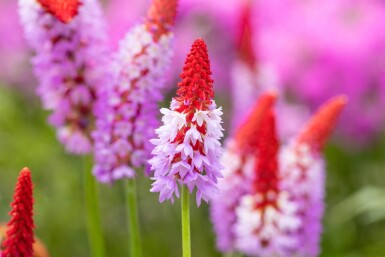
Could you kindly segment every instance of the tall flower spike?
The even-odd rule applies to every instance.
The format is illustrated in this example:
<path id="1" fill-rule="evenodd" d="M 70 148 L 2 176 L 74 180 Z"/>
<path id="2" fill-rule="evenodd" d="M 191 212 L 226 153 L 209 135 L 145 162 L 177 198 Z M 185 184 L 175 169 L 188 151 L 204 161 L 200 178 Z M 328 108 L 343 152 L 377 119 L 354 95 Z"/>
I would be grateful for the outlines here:
<path id="1" fill-rule="evenodd" d="M 324 146 L 325 143 L 335 126 L 336 121 L 340 114 L 347 101 L 347 96 L 338 96 L 333 98 L 326 103 L 322 106 L 308 123 L 304 130 L 299 135 L 297 140 L 299 144 L 307 144 L 316 151 L 320 152 Z"/>
<path id="2" fill-rule="evenodd" d="M 296 212 L 301 221 L 301 226 L 293 233 L 301 244 L 291 252 L 293 255 L 300 256 L 316 257 L 319 253 L 319 243 L 322 230 L 322 218 L 324 210 L 325 167 L 321 152 L 327 138 L 330 134 L 342 109 L 346 103 L 346 97 L 340 96 L 332 99 L 321 107 L 317 113 L 309 121 L 302 132 L 286 147 L 282 151 L 280 157 L 281 171 L 279 175 L 285 179 L 284 189 L 289 192 L 290 198 L 297 203 L 299 207 Z"/>
<path id="3" fill-rule="evenodd" d="M 199 39 L 194 42 L 188 55 L 181 76 L 182 80 L 178 85 L 177 97 L 172 100 L 170 109 L 161 109 L 163 125 L 155 131 L 159 138 L 150 141 L 156 146 L 152 153 L 153 157 L 149 162 L 154 174 L 151 192 L 160 192 L 159 199 L 162 203 L 165 199 L 173 201 L 174 195 L 179 197 L 178 184 L 187 185 L 191 192 L 196 188 L 196 198 L 198 207 L 202 199 L 207 202 L 217 190 L 216 184 L 218 177 L 222 177 L 219 161 L 222 151 L 219 140 L 223 136 L 221 122 L 222 108 L 217 108 L 214 99 L 213 82 L 211 78 L 210 63 L 205 42 Z"/>
<path id="4" fill-rule="evenodd" d="M 258 153 L 255 165 L 255 173 L 252 182 L 252 188 L 250 193 L 242 197 L 240 204 L 236 210 L 237 217 L 236 232 L 236 245 L 238 250 L 250 256 L 288 256 L 289 250 L 298 243 L 291 235 L 299 225 L 299 219 L 295 214 L 296 204 L 289 199 L 287 192 L 281 190 L 281 182 L 279 176 L 277 156 L 279 147 L 275 125 L 275 116 L 271 110 L 264 119 L 260 133 L 260 139 L 258 142 Z"/>
<path id="5" fill-rule="evenodd" d="M 68 23 L 64 23 L 52 14 L 52 10 L 43 6 L 42 3 L 61 6 L 75 6 L 74 2 L 26 0 L 19 0 L 19 10 L 21 19 L 28 42 L 36 54 L 32 61 L 35 74 L 39 82 L 37 91 L 42 100 L 44 108 L 53 112 L 49 118 L 50 123 L 57 128 L 58 139 L 65 145 L 66 150 L 72 153 L 81 154 L 90 153 L 92 146 L 92 142 L 90 134 L 94 126 L 94 112 L 96 108 L 96 101 L 101 88 L 106 86 L 110 80 L 108 70 L 108 52 L 106 48 L 106 31 L 102 16 L 101 10 L 98 0 L 83 0 L 78 10 L 78 14 Z M 65 12 L 60 14 L 67 20 Z"/>
<path id="6" fill-rule="evenodd" d="M 41 5 L 43 6 L 46 11 L 53 15 L 58 19 L 63 22 L 66 23 L 70 22 L 78 13 L 78 9 L 80 5 L 80 4 L 79 0 L 38 0 Z"/>
<path id="7" fill-rule="evenodd" d="M 33 231 L 34 227 L 33 216 L 33 188 L 30 171 L 28 168 L 24 168 L 20 173 L 17 182 L 14 196 L 14 200 L 11 205 L 12 209 L 10 213 L 11 219 L 7 226 L 6 238 L 3 244 L 4 251 L 1 253 L 3 257 L 33 257 L 33 251 L 34 235 Z"/>
<path id="8" fill-rule="evenodd" d="M 149 141 L 154 135 L 154 130 L 158 124 L 156 116 L 158 102 L 163 98 L 161 92 L 164 85 L 164 74 L 169 66 L 172 55 L 172 44 L 173 34 L 170 30 L 174 22 L 177 6 L 177 0 L 154 0 L 145 23 L 134 27 L 121 42 L 119 51 L 114 61 L 114 85 L 102 96 L 101 101 L 105 106 L 97 112 L 97 119 L 96 130 L 93 135 L 95 142 L 95 164 L 93 170 L 94 174 L 100 182 L 109 183 L 122 178 L 133 178 L 135 174 L 134 169 L 145 165 L 153 148 Z"/>
<path id="9" fill-rule="evenodd" d="M 260 128 L 265 116 L 270 112 L 275 102 L 276 96 L 275 92 L 269 92 L 262 95 L 255 104 L 252 111 L 240 127 L 233 138 L 231 138 L 226 142 L 226 146 L 224 154 L 221 159 L 221 163 L 224 167 L 223 171 L 224 179 L 219 180 L 218 187 L 221 193 L 213 199 L 211 203 L 211 217 L 217 237 L 217 246 L 220 251 L 225 252 L 232 252 L 235 248 L 235 239 L 234 228 L 237 221 L 235 210 L 239 204 L 242 197 L 250 192 L 252 188 L 251 182 L 253 175 L 253 169 L 260 138 Z"/>

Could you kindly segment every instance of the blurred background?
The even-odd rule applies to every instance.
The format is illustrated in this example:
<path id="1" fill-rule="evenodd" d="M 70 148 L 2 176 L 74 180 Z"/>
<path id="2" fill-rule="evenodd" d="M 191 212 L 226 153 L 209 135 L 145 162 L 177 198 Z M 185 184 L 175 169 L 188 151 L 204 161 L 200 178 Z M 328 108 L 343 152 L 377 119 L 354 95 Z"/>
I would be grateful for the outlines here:
<path id="1" fill-rule="evenodd" d="M 217 101 L 224 108 L 226 135 L 230 135 L 247 110 L 247 105 L 241 112 L 240 103 L 248 97 L 245 70 L 258 78 L 255 89 L 256 95 L 269 88 L 273 88 L 280 92 L 281 103 L 278 110 L 282 143 L 286 141 L 297 132 L 310 113 L 331 96 L 343 93 L 349 97 L 349 103 L 341 118 L 336 132 L 325 151 L 327 166 L 326 209 L 321 257 L 385 257 L 385 112 L 385 2 L 381 0 L 226 0 L 218 1 L 196 0 L 181 0 L 175 28 L 175 63 L 167 76 L 168 91 L 164 105 L 168 104 L 174 92 L 186 53 L 194 39 L 200 37 L 206 40 L 211 58 Z M 84 210 L 83 183 L 85 159 L 67 154 L 56 140 L 55 130 L 46 123 L 47 113 L 43 111 L 35 92 L 37 83 L 32 73 L 29 60 L 32 55 L 25 43 L 17 13 L 17 0 L 0 0 L 0 220 L 7 223 L 13 189 L 19 171 L 24 165 L 31 168 L 35 185 L 35 209 L 36 233 L 45 243 L 53 257 L 88 256 Z M 144 256 L 180 256 L 180 202 L 159 204 L 157 194 L 149 193 L 150 181 L 142 176 L 139 180 L 139 196 L 141 224 L 143 236 Z M 126 227 L 123 185 L 117 182 L 114 186 L 100 186 L 103 226 L 107 243 L 108 256 L 127 256 L 128 237 Z M 132 25 L 142 21 L 150 4 L 150 0 L 105 0 L 103 4 L 109 28 L 111 48 L 116 49 L 119 41 Z M 215 249 L 215 240 L 210 221 L 207 204 L 198 209 L 192 205 L 192 240 L 194 257 L 220 256 Z"/>

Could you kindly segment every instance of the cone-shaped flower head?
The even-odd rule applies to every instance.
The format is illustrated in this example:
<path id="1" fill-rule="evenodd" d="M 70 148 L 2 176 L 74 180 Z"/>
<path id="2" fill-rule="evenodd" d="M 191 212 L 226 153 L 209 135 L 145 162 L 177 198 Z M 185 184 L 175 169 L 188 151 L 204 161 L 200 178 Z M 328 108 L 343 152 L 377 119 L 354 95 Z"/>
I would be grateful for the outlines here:
<path id="1" fill-rule="evenodd" d="M 287 192 L 281 190 L 281 182 L 279 176 L 278 163 L 277 159 L 279 147 L 275 125 L 275 115 L 271 110 L 266 116 L 261 126 L 258 144 L 258 149 L 257 156 L 254 168 L 254 176 L 252 179 L 252 187 L 250 192 L 242 197 L 240 204 L 236 209 L 237 219 L 237 223 L 235 228 L 236 234 L 236 247 L 241 252 L 251 256 L 288 256 L 289 250 L 293 248 L 298 242 L 290 235 L 300 226 L 300 220 L 296 215 L 296 203 L 290 200 Z"/>
<path id="2" fill-rule="evenodd" d="M 214 99 L 213 82 L 211 78 L 210 63 L 205 42 L 199 39 L 194 42 L 188 55 L 181 76 L 182 80 L 178 85 L 177 97 L 172 100 L 170 109 L 161 109 L 163 125 L 155 131 L 159 138 L 151 141 L 156 146 L 152 153 L 154 157 L 149 161 L 154 172 L 152 192 L 160 192 L 160 203 L 167 199 L 173 201 L 174 195 L 179 197 L 178 184 L 183 184 L 188 186 L 191 192 L 196 188 L 196 194 L 197 204 L 200 205 L 201 199 L 208 201 L 217 191 L 217 178 L 222 177 L 219 159 L 223 151 L 218 140 L 223 136 L 221 122 L 222 108 L 217 108 Z"/>
<path id="3" fill-rule="evenodd" d="M 220 193 L 211 201 L 211 217 L 217 237 L 217 247 L 223 252 L 230 252 L 234 251 L 235 245 L 235 231 L 234 226 L 237 221 L 235 210 L 243 196 L 251 191 L 252 185 L 251 181 L 254 173 L 254 165 L 258 148 L 260 136 L 260 128 L 265 116 L 271 111 L 276 98 L 276 94 L 272 92 L 263 94 L 259 100 L 255 104 L 252 111 L 235 134 L 234 138 L 230 138 L 227 142 L 224 154 L 221 159 L 221 163 L 224 167 L 223 172 L 224 178 L 219 181 L 218 186 Z"/>
<path id="4" fill-rule="evenodd" d="M 78 9 L 80 4 L 79 0 L 38 0 L 39 3 L 43 6 L 46 11 L 53 15 L 58 19 L 63 22 L 70 22 L 78 13 Z"/>
<path id="5" fill-rule="evenodd" d="M 326 141 L 330 135 L 335 126 L 335 124 L 344 106 L 346 105 L 347 99 L 345 96 L 340 96 L 333 98 L 323 105 L 308 123 L 304 129 L 299 135 L 297 139 L 298 144 L 306 144 L 310 146 L 313 150 L 317 152 L 321 152 L 324 146 Z"/>
<path id="6" fill-rule="evenodd" d="M 90 153 L 92 146 L 92 142 L 90 134 L 94 126 L 94 119 L 95 103 L 101 87 L 105 87 L 108 83 L 109 79 L 108 51 L 106 49 L 106 31 L 102 16 L 101 10 L 98 0 L 82 0 L 81 3 L 75 0 L 66 1 L 32 0 L 19 0 L 19 10 L 26 37 L 35 54 L 32 62 L 35 74 L 39 82 L 37 91 L 42 100 L 44 108 L 53 112 L 49 118 L 50 123 L 56 127 L 59 140 L 64 144 L 67 151 L 79 154 Z"/>
<path id="7" fill-rule="evenodd" d="M 1 254 L 2 257 L 33 257 L 33 251 L 34 235 L 33 231 L 34 227 L 33 214 L 33 188 L 30 171 L 28 168 L 24 168 L 20 173 L 17 182 L 14 196 L 14 200 L 11 205 L 12 209 L 10 213 L 11 219 L 7 225 L 6 239 L 4 240 L 3 245 L 4 250 Z"/>
<path id="8" fill-rule="evenodd" d="M 100 99 L 103 108 L 98 109 L 96 129 L 93 135 L 95 142 L 95 164 L 93 170 L 94 174 L 100 182 L 109 183 L 122 178 L 133 178 L 135 174 L 134 169 L 145 165 L 153 148 L 149 141 L 154 135 L 154 131 L 158 124 L 156 117 L 158 108 L 157 104 L 162 98 L 161 90 L 164 85 L 164 74 L 169 66 L 172 55 L 172 44 L 173 34 L 170 30 L 174 22 L 177 6 L 177 0 L 154 0 L 145 23 L 134 27 L 121 42 L 119 51 L 114 61 L 114 83 Z"/>
<path id="9" fill-rule="evenodd" d="M 325 170 L 324 163 L 321 153 L 323 147 L 332 130 L 333 129 L 342 109 L 346 103 L 346 97 L 340 96 L 332 99 L 321 107 L 318 112 L 314 115 L 306 125 L 303 131 L 286 147 L 282 150 L 280 158 L 281 172 L 281 176 L 285 182 L 283 186 L 289 193 L 291 199 L 296 202 L 299 207 L 296 211 L 301 220 L 301 226 L 295 233 L 301 243 L 292 253 L 298 256 L 314 257 L 319 255 L 319 242 L 322 229 L 322 219 L 324 208 L 324 204 Z"/>

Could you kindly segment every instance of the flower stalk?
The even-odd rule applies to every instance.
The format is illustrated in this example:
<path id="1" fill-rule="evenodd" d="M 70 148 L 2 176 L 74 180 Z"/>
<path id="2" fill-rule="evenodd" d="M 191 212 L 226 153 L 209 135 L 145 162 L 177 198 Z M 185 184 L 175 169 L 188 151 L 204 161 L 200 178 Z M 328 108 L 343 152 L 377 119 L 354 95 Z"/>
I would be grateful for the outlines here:
<path id="1" fill-rule="evenodd" d="M 183 257 L 191 257 L 191 252 L 190 223 L 190 213 L 189 202 L 190 194 L 187 186 L 183 186 L 182 189 L 181 209 L 182 225 L 182 243 Z"/>
<path id="2" fill-rule="evenodd" d="M 141 237 L 139 221 L 138 214 L 137 191 L 136 186 L 136 179 L 127 179 L 125 182 L 125 187 L 127 206 L 128 224 L 129 222 L 130 242 L 129 246 L 130 248 L 130 257 L 142 257 Z"/>
<path id="3" fill-rule="evenodd" d="M 102 228 L 101 223 L 100 209 L 99 202 L 99 195 L 97 183 L 95 178 L 90 171 L 87 159 L 85 159 L 84 182 L 85 203 L 86 207 L 87 229 L 90 251 L 92 257 L 105 257 L 105 247 Z"/>

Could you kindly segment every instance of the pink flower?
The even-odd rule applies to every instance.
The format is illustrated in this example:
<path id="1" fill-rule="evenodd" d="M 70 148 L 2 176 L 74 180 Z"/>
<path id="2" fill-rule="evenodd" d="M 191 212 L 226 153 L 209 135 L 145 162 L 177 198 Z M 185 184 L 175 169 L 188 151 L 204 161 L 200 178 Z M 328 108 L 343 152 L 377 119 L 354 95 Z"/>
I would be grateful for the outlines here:
<path id="1" fill-rule="evenodd" d="M 187 185 L 191 192 L 196 188 L 196 198 L 198 207 L 202 199 L 207 202 L 217 191 L 216 185 L 218 177 L 222 177 L 220 170 L 219 158 L 222 152 L 219 139 L 223 136 L 221 122 L 222 108 L 217 108 L 214 99 L 213 82 L 211 78 L 210 63 L 207 52 L 207 47 L 203 40 L 199 39 L 194 42 L 188 55 L 181 76 L 182 80 L 178 85 L 177 97 L 172 100 L 170 109 L 161 109 L 163 125 L 155 131 L 159 138 L 150 141 L 156 146 L 152 153 L 153 157 L 149 162 L 154 173 L 152 187 L 151 192 L 160 192 L 159 199 L 162 203 L 165 199 L 173 201 L 174 195 L 179 197 L 178 184 Z"/>
<path id="2" fill-rule="evenodd" d="M 337 118 L 346 102 L 345 97 L 336 97 L 322 107 L 308 123 L 303 131 L 286 146 L 280 149 L 275 128 L 275 117 L 272 107 L 274 95 L 265 94 L 260 100 L 249 117 L 240 128 L 231 144 L 229 144 L 221 164 L 228 166 L 224 171 L 225 178 L 219 183 L 220 195 L 213 200 L 211 211 L 215 229 L 218 239 L 217 244 L 219 249 L 224 252 L 232 252 L 237 251 L 252 256 L 317 256 L 320 235 L 322 231 L 321 221 L 323 213 L 324 179 L 325 172 L 320 151 L 335 124 Z"/>
<path id="3" fill-rule="evenodd" d="M 19 0 L 19 11 L 27 41 L 36 54 L 33 60 L 34 71 L 39 83 L 37 91 L 42 101 L 44 108 L 52 112 L 49 118 L 50 123 L 56 128 L 59 139 L 65 146 L 67 151 L 78 154 L 90 153 L 92 146 L 90 133 L 94 125 L 94 112 L 100 88 L 107 86 L 110 78 L 108 67 L 108 52 L 106 48 L 106 33 L 99 2 L 95 0 L 84 0 L 79 8 L 75 1 L 74 9 L 70 9 L 70 14 L 59 5 L 59 9 L 50 6 L 56 2 L 45 1 L 42 3 L 37 0 Z M 66 22 L 59 20 L 63 18 Z"/>
<path id="4" fill-rule="evenodd" d="M 101 105 L 97 113 L 96 131 L 92 134 L 95 141 L 95 163 L 93 172 L 100 182 L 106 183 L 125 178 L 133 178 L 135 174 L 134 168 L 139 168 L 145 165 L 153 148 L 149 141 L 154 135 L 154 130 L 158 124 L 156 117 L 157 104 L 162 98 L 162 91 L 164 84 L 164 74 L 169 66 L 173 51 L 172 50 L 173 33 L 171 31 L 175 18 L 177 6 L 177 0 L 154 0 L 145 22 L 134 27 L 121 42 L 119 51 L 116 56 L 113 64 L 114 72 L 114 82 L 111 88 L 107 88 L 100 101 Z"/>

